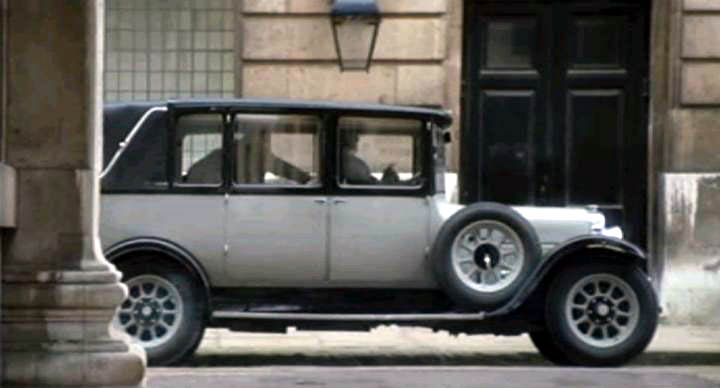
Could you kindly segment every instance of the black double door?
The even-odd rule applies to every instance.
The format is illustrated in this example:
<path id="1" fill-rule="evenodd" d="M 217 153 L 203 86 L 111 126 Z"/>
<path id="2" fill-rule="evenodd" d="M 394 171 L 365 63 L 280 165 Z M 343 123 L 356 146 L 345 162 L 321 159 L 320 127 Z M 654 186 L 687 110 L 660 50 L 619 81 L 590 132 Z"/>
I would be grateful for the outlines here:
<path id="1" fill-rule="evenodd" d="M 598 205 L 610 224 L 622 226 L 628 239 L 641 245 L 645 244 L 646 212 L 647 136 L 648 2 L 640 0 L 612 1 L 466 1 L 465 16 L 464 110 L 461 164 L 461 201 L 495 201 L 517 205 L 572 206 Z"/>

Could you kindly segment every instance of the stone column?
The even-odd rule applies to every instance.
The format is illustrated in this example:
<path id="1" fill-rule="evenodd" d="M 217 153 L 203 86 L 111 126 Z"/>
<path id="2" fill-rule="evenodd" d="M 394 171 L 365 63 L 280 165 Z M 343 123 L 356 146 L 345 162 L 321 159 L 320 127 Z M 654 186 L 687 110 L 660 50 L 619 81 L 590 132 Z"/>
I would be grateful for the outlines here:
<path id="1" fill-rule="evenodd" d="M 662 275 L 661 295 L 667 322 L 678 324 L 720 325 L 720 240 L 717 235 L 720 224 L 720 82 L 720 2 L 715 0 L 673 0 L 653 2 L 651 94 L 651 119 L 650 200 L 652 216 L 650 234 L 654 237 L 652 256 L 657 275 Z"/>
<path id="2" fill-rule="evenodd" d="M 99 210 L 98 171 L 100 167 L 101 138 L 103 1 L 99 0 L 8 0 L 7 37 L 7 101 L 6 162 L 16 169 L 17 189 L 16 228 L 3 232 L 2 289 L 3 386 L 61 386 L 134 387 L 144 385 L 145 358 L 141 349 L 128 344 L 125 337 L 111 330 L 110 323 L 116 308 L 126 295 L 126 288 L 119 282 L 120 274 L 103 258 L 98 237 L 98 214 Z"/>

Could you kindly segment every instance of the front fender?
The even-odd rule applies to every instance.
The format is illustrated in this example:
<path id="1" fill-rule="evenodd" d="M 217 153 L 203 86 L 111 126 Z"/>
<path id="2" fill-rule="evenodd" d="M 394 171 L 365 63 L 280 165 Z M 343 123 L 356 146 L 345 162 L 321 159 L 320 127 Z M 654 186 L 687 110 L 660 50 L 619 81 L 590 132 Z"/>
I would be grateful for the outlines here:
<path id="1" fill-rule="evenodd" d="M 501 308 L 487 314 L 488 317 L 506 314 L 520 307 L 527 299 L 550 274 L 553 269 L 558 267 L 569 260 L 574 260 L 579 252 L 602 253 L 620 260 L 624 260 L 637 266 L 647 273 L 647 256 L 641 248 L 627 241 L 612 237 L 599 235 L 584 235 L 569 240 L 559 245 L 547 253 L 542 261 L 526 280 L 516 296 Z"/>
<path id="2" fill-rule="evenodd" d="M 647 257 L 644 251 L 639 247 L 634 244 L 627 241 L 613 237 L 601 235 L 584 235 L 569 240 L 559 245 L 551 250 L 544 256 L 543 265 L 550 261 L 559 259 L 565 256 L 570 255 L 584 249 L 603 249 L 627 255 L 639 260 L 647 261 Z"/>

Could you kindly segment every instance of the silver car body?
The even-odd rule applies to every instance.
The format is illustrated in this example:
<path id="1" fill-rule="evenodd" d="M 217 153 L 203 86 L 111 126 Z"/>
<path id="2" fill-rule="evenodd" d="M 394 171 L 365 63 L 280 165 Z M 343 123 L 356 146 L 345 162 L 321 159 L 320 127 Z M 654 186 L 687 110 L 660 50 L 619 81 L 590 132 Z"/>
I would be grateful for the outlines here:
<path id="1" fill-rule="evenodd" d="M 463 206 L 447 202 L 443 194 L 423 198 L 392 196 L 363 196 L 341 197 L 283 195 L 166 195 L 114 194 L 102 196 L 101 236 L 104 250 L 121 241 L 142 236 L 172 241 L 188 251 L 201 263 L 213 287 L 332 287 L 437 288 L 427 256 L 435 237 L 445 221 Z M 536 229 L 544 252 L 576 236 L 592 234 L 618 235 L 618 231 L 604 228 L 604 216 L 591 208 L 515 207 Z"/>

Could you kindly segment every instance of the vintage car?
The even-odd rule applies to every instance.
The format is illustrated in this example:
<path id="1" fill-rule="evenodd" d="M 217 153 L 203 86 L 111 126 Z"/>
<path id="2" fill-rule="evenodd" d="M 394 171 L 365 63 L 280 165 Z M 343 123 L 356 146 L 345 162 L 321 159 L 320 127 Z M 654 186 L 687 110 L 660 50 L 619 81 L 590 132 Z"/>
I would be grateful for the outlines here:
<path id="1" fill-rule="evenodd" d="M 451 118 L 447 112 L 421 108 L 351 103 L 241 99 L 118 103 L 104 107 L 104 169 L 102 173 L 101 238 L 105 256 L 122 271 L 129 295 L 119 309 L 113 324 L 144 346 L 152 365 L 177 364 L 195 351 L 207 326 L 243 331 L 284 332 L 290 325 L 301 330 L 365 330 L 384 324 L 422 326 L 454 333 L 528 334 L 543 356 L 557 364 L 599 366 L 623 364 L 644 350 L 655 333 L 659 309 L 643 250 L 620 238 L 618 229 L 606 229 L 604 216 L 594 208 L 509 207 L 497 203 L 451 204 L 445 197 L 445 150 Z"/>

